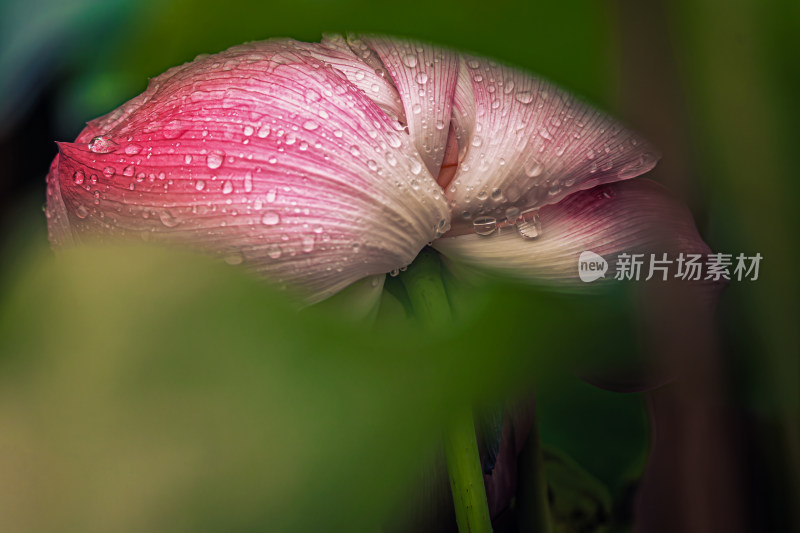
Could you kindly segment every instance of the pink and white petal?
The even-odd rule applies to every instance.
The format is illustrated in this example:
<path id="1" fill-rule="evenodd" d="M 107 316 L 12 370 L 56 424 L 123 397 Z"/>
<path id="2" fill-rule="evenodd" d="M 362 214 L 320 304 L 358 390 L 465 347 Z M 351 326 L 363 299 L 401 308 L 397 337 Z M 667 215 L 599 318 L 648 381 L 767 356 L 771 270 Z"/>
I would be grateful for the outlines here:
<path id="1" fill-rule="evenodd" d="M 578 275 L 578 258 L 583 251 L 593 251 L 608 261 L 609 267 L 605 279 L 613 278 L 616 271 L 617 256 L 622 253 L 655 253 L 660 260 L 662 252 L 674 261 L 678 253 L 706 254 L 711 251 L 698 234 L 692 217 L 687 208 L 669 196 L 664 188 L 653 181 L 642 179 L 599 186 L 594 189 L 577 192 L 558 203 L 545 206 L 538 211 L 541 224 L 540 237 L 531 240 L 523 238 L 513 226 L 487 236 L 471 233 L 441 238 L 433 246 L 448 258 L 491 270 L 513 278 L 548 284 L 573 285 L 582 283 Z M 643 279 L 649 272 L 642 272 Z"/>
<path id="2" fill-rule="evenodd" d="M 459 59 L 456 53 L 445 48 L 412 40 L 387 38 L 375 36 L 366 36 L 363 41 L 377 53 L 392 79 L 401 97 L 408 123 L 409 132 L 430 173 L 436 177 L 439 173 L 443 159 L 449 131 L 454 96 L 459 70 Z"/>
<path id="3" fill-rule="evenodd" d="M 453 111 L 451 123 L 458 148 L 458 163 L 463 160 L 469 146 L 476 123 L 476 115 L 477 109 L 472 84 L 466 62 L 463 57 L 459 57 L 459 68 L 456 89 L 454 93 Z M 444 182 L 440 180 L 440 184 L 445 188 L 451 181 Z"/>
<path id="4" fill-rule="evenodd" d="M 381 65 L 368 62 L 370 55 L 365 60 L 355 54 L 365 55 L 365 52 L 355 45 L 348 44 L 344 37 L 337 35 L 325 35 L 320 45 L 302 43 L 312 56 L 342 72 L 351 83 L 359 88 L 389 116 L 402 124 L 407 124 L 403 105 L 398 92 Z"/>
<path id="5" fill-rule="evenodd" d="M 467 133 L 466 152 L 456 175 L 445 191 L 457 214 L 469 218 L 482 214 L 500 217 L 508 207 L 533 208 L 554 203 L 577 191 L 637 176 L 653 168 L 659 156 L 656 150 L 638 135 L 624 128 L 613 119 L 583 103 L 550 82 L 484 58 L 463 56 L 466 69 L 461 74 L 456 92 L 456 111 L 462 136 Z M 472 116 L 475 121 L 471 126 L 468 121 Z"/>
<path id="6" fill-rule="evenodd" d="M 288 41 L 271 41 L 237 47 L 171 70 L 154 80 L 146 95 L 88 127 L 74 143 L 61 143 L 57 166 L 48 179 L 56 195 L 56 181 L 69 218 L 69 232 L 83 239 L 125 236 L 182 243 L 223 256 L 231 263 L 243 263 L 275 282 L 300 289 L 309 302 L 319 300 L 366 276 L 384 273 L 410 263 L 421 248 L 448 228 L 449 211 L 441 190 L 425 168 L 405 132 L 343 74 Z M 49 203 L 51 235 L 58 236 L 66 232 L 56 201 Z"/>

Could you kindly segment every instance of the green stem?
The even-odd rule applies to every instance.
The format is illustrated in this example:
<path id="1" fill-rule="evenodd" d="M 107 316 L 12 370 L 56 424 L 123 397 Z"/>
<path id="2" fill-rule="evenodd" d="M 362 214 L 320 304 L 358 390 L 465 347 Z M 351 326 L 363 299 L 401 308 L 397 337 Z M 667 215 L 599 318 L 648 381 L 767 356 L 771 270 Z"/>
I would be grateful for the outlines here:
<path id="1" fill-rule="evenodd" d="M 455 414 L 446 434 L 444 447 L 459 533 L 490 533 L 492 529 L 478 449 L 472 411 L 468 408 L 462 408 Z"/>
<path id="2" fill-rule="evenodd" d="M 473 416 L 470 408 L 464 407 L 454 414 L 445 436 L 445 453 L 459 533 L 490 533 L 492 529 L 477 443 Z M 444 327 L 452 320 L 452 312 L 442 280 L 441 264 L 438 255 L 430 249 L 424 249 L 401 278 L 405 287 L 415 315 L 429 330 Z"/>

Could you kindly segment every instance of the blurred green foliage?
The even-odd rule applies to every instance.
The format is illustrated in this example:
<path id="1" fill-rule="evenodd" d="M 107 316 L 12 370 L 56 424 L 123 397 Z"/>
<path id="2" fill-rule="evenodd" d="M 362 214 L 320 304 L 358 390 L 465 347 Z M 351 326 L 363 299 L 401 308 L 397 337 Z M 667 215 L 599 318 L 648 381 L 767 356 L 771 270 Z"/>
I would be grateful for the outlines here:
<path id="1" fill-rule="evenodd" d="M 382 525 L 437 442 L 443 422 L 454 407 L 528 386 L 558 369 L 580 345 L 570 331 L 577 326 L 609 345 L 614 318 L 599 306 L 568 322 L 562 318 L 575 312 L 573 299 L 543 295 L 500 285 L 475 292 L 451 327 L 432 332 L 407 321 L 380 321 L 371 329 L 324 310 L 308 309 L 300 314 L 287 295 L 275 293 L 245 273 L 202 257 L 170 250 L 133 248 L 73 249 L 56 258 L 40 251 L 21 261 L 24 268 L 6 272 L 0 318 L 0 478 L 0 513 L 13 531 L 254 531 L 374 530 Z M 500 307 L 511 316 L 526 316 L 540 326 L 536 345 L 550 348 L 531 350 L 529 332 L 495 311 Z"/>

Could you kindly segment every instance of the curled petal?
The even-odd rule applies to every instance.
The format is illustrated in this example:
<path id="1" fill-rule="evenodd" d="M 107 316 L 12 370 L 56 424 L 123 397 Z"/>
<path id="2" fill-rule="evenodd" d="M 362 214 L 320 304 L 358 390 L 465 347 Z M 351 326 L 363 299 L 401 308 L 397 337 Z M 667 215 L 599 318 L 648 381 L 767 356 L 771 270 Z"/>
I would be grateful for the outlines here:
<path id="1" fill-rule="evenodd" d="M 469 219 L 479 215 L 501 216 L 511 206 L 528 209 L 555 203 L 572 193 L 599 185 L 635 177 L 653 168 L 659 156 L 656 150 L 643 139 L 620 126 L 615 120 L 579 101 L 550 82 L 479 57 L 463 56 L 456 94 L 453 117 L 461 156 L 458 172 L 445 190 L 461 225 L 470 224 Z"/>
<path id="2" fill-rule="evenodd" d="M 431 174 L 437 177 L 442 165 L 450 127 L 454 95 L 458 78 L 459 64 L 458 54 L 442 47 L 410 40 L 391 39 L 371 36 L 365 38 L 366 44 L 377 53 L 390 75 L 399 93 L 405 110 L 410 134 L 416 147 Z"/>
<path id="3" fill-rule="evenodd" d="M 503 228 L 488 236 L 479 235 L 473 232 L 440 239 L 434 244 L 435 248 L 448 257 L 491 269 L 512 277 L 533 281 L 581 284 L 578 272 L 578 259 L 583 251 L 592 251 L 608 261 L 609 267 L 606 279 L 614 276 L 617 255 L 621 253 L 666 253 L 673 261 L 678 253 L 706 254 L 710 251 L 699 235 L 688 209 L 670 197 L 662 187 L 653 181 L 641 179 L 606 185 L 573 194 L 556 204 L 544 206 L 538 212 L 540 223 L 540 235 L 534 239 L 526 239 L 513 227 Z M 643 272 L 642 280 L 649 272 Z"/>
<path id="4" fill-rule="evenodd" d="M 441 190 L 426 170 L 403 128 L 351 81 L 345 73 L 316 57 L 333 53 L 325 46 L 310 54 L 309 45 L 282 40 L 245 45 L 177 67 L 152 80 L 146 92 L 110 114 L 90 123 L 74 143 L 60 143 L 60 153 L 48 177 L 50 230 L 55 245 L 65 242 L 64 234 L 95 238 L 126 236 L 186 244 L 218 254 L 231 263 L 242 263 L 274 280 L 303 290 L 309 302 L 319 300 L 366 276 L 384 273 L 410 263 L 421 248 L 445 230 L 450 216 Z"/>
<path id="5" fill-rule="evenodd" d="M 354 43 L 349 44 L 341 35 L 326 35 L 320 45 L 302 43 L 311 55 L 343 73 L 351 83 L 360 89 L 390 117 L 402 123 L 406 123 L 404 108 L 397 90 L 388 78 L 382 65 L 377 62 L 367 62 L 372 56 L 370 50 L 365 51 Z"/>

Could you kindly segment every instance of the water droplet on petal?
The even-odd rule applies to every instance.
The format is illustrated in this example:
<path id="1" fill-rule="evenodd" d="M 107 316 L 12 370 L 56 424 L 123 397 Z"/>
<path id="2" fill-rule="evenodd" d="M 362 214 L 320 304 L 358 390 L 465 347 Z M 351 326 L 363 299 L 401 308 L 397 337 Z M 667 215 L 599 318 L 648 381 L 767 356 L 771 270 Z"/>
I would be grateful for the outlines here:
<path id="1" fill-rule="evenodd" d="M 133 165 L 127 165 L 123 170 L 123 175 L 127 177 L 132 177 L 135 173 L 135 166 Z"/>
<path id="2" fill-rule="evenodd" d="M 275 212 L 266 212 L 261 218 L 261 222 L 263 225 L 272 226 L 277 225 L 280 221 L 280 216 Z"/>
<path id="3" fill-rule="evenodd" d="M 76 208 L 75 212 L 79 219 L 84 219 L 88 216 L 89 212 L 88 207 L 87 209 L 84 205 L 80 205 Z"/>
<path id="4" fill-rule="evenodd" d="M 280 247 L 277 245 L 271 245 L 267 250 L 269 257 L 273 259 L 277 259 L 281 257 L 282 253 Z"/>
<path id="5" fill-rule="evenodd" d="M 313 251 L 315 244 L 315 237 L 312 235 L 304 235 L 302 239 L 302 252 L 307 253 Z"/>
<path id="6" fill-rule="evenodd" d="M 215 150 L 210 152 L 207 156 L 207 164 L 208 168 L 213 169 L 217 169 L 222 165 L 224 158 L 224 152 L 217 150 Z"/>
<path id="7" fill-rule="evenodd" d="M 524 167 L 524 171 L 527 176 L 531 178 L 536 177 L 542 174 L 544 167 L 541 162 L 535 159 L 531 159 L 525 163 Z"/>
<path id="8" fill-rule="evenodd" d="M 76 185 L 81 185 L 84 183 L 85 179 L 85 173 L 81 170 L 77 170 L 73 175 L 73 180 Z"/>
<path id="9" fill-rule="evenodd" d="M 180 224 L 180 220 L 173 215 L 173 213 L 168 210 L 160 212 L 159 216 L 160 220 L 164 226 L 171 228 L 175 227 Z"/>
<path id="10" fill-rule="evenodd" d="M 142 149 L 141 145 L 135 144 L 128 144 L 125 148 L 125 154 L 130 155 L 135 155 L 140 153 Z"/>
<path id="11" fill-rule="evenodd" d="M 520 209 L 515 206 L 511 206 L 505 210 L 505 214 L 507 221 L 511 224 L 515 224 L 520 215 Z"/>
<path id="12" fill-rule="evenodd" d="M 526 105 L 531 103 L 533 100 L 533 94 L 529 91 L 518 91 L 515 95 L 515 99 L 519 102 Z"/>
<path id="13" fill-rule="evenodd" d="M 200 191 L 204 190 L 206 185 L 204 180 L 197 180 L 195 184 L 195 189 L 199 191 Z"/>
<path id="14" fill-rule="evenodd" d="M 89 144 L 89 149 L 94 153 L 101 153 L 103 154 L 113 152 L 118 146 L 110 137 L 106 136 L 97 136 L 92 139 Z"/>
<path id="15" fill-rule="evenodd" d="M 245 125 L 243 132 L 245 136 L 251 136 L 255 133 L 255 129 L 251 126 L 247 125 L 246 127 Z"/>
<path id="16" fill-rule="evenodd" d="M 185 130 L 184 126 L 178 121 L 171 121 L 160 131 L 165 139 L 175 139 L 181 136 Z"/>
<path id="17" fill-rule="evenodd" d="M 522 237 L 526 239 L 531 240 L 538 238 L 541 234 L 542 230 L 540 219 L 538 212 L 533 212 L 525 215 L 522 220 L 517 223 L 516 226 L 517 230 Z"/>
<path id="18" fill-rule="evenodd" d="M 222 191 L 223 194 L 229 194 L 233 192 L 233 186 L 230 180 L 226 180 L 223 184 Z"/>
<path id="19" fill-rule="evenodd" d="M 415 55 L 410 54 L 403 56 L 403 63 L 406 67 L 410 68 L 414 68 L 417 64 L 417 59 Z"/>
<path id="20" fill-rule="evenodd" d="M 496 231 L 497 225 L 496 219 L 492 217 L 479 217 L 473 220 L 473 228 L 475 232 L 479 235 L 485 236 L 490 235 Z"/>
<path id="21" fill-rule="evenodd" d="M 428 79 L 428 74 L 423 71 L 422 71 L 417 74 L 415 79 L 418 84 L 423 85 L 427 83 Z"/>
<path id="22" fill-rule="evenodd" d="M 310 131 L 316 130 L 319 126 L 315 121 L 311 120 L 308 120 L 303 123 L 303 128 Z"/>

